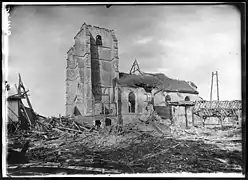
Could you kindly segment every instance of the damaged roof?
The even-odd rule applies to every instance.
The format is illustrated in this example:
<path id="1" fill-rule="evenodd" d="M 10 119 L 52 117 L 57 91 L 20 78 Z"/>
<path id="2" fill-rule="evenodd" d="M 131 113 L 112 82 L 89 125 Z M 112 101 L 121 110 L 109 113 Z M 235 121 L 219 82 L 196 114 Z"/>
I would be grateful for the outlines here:
<path id="1" fill-rule="evenodd" d="M 190 93 L 195 94 L 199 94 L 199 92 L 189 85 L 186 81 L 173 79 L 170 78 L 161 73 L 152 74 L 152 73 L 136 74 L 130 74 L 121 72 L 120 71 L 119 76 L 118 84 L 125 86 L 134 87 L 152 88 L 156 88 L 161 89 L 166 91 L 175 92 Z"/>

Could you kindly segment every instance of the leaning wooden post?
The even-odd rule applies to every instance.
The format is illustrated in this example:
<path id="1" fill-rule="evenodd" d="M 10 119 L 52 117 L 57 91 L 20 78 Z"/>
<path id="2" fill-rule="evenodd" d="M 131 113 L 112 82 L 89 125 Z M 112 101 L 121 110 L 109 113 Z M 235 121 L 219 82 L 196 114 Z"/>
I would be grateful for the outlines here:
<path id="1" fill-rule="evenodd" d="M 185 106 L 185 116 L 186 124 L 186 128 L 188 128 L 188 124 L 187 113 L 187 106 Z"/>
<path id="2" fill-rule="evenodd" d="M 194 111 L 192 107 L 192 126 L 195 126 L 194 119 Z"/>
<path id="3" fill-rule="evenodd" d="M 223 116 L 219 117 L 219 118 L 221 126 L 222 130 L 223 128 L 223 121 L 225 118 L 225 116 Z"/>

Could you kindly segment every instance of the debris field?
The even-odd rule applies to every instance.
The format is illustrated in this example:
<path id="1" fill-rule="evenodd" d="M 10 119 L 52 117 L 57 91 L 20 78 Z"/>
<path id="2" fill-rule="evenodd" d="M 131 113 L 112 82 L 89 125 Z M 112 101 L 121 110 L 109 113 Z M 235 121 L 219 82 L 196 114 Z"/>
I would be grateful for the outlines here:
<path id="1" fill-rule="evenodd" d="M 34 128 L 30 130 L 21 130 L 8 134 L 8 147 L 15 149 L 20 150 L 26 141 L 30 141 L 30 146 L 26 154 L 28 158 L 28 163 L 22 164 L 8 164 L 7 174 L 12 176 L 27 175 L 71 174 L 109 174 L 132 173 L 178 173 L 182 172 L 203 173 L 228 172 L 236 172 L 241 173 L 244 165 L 242 154 L 241 127 L 236 127 L 232 126 L 223 128 L 217 127 L 192 127 L 189 129 L 183 129 L 175 125 L 171 125 L 168 123 L 161 123 L 155 120 L 148 122 L 142 122 L 120 126 L 114 125 L 102 129 L 98 129 L 85 123 L 79 123 L 72 118 L 63 117 L 57 118 L 53 117 L 51 118 L 39 118 Z"/>

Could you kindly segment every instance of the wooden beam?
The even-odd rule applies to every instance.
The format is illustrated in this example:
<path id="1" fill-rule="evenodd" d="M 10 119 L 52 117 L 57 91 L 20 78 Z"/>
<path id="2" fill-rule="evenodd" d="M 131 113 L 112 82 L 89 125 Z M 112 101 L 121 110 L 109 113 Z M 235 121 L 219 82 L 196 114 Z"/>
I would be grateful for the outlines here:
<path id="1" fill-rule="evenodd" d="M 195 126 L 195 124 L 194 119 L 195 121 L 194 117 L 193 108 L 192 110 L 192 125 Z"/>
<path id="2" fill-rule="evenodd" d="M 185 106 L 185 118 L 186 124 L 186 128 L 188 128 L 188 124 L 187 111 L 187 106 Z"/>
<path id="3" fill-rule="evenodd" d="M 58 129 L 71 131 L 75 132 L 84 133 L 80 130 L 77 130 L 63 127 L 57 127 Z"/>
<path id="4" fill-rule="evenodd" d="M 32 125 L 32 124 L 27 112 L 26 111 L 25 107 L 21 101 L 20 104 L 22 107 L 24 111 L 28 121 L 30 125 L 31 127 Z"/>
<path id="5" fill-rule="evenodd" d="M 21 75 L 19 73 L 19 88 L 23 88 L 24 92 L 24 93 L 23 93 L 25 97 L 30 108 L 33 110 L 31 103 L 26 92 L 25 94 L 26 91 L 24 85 L 21 79 Z"/>

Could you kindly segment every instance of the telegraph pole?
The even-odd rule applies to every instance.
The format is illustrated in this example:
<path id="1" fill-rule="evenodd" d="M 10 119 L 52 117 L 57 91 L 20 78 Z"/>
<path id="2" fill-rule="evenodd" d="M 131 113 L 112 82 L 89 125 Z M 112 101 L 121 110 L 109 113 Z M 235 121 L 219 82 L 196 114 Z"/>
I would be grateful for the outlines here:
<path id="1" fill-rule="evenodd" d="M 217 101 L 219 101 L 219 90 L 218 77 L 218 71 L 216 71 L 216 75 L 217 87 Z"/>
<path id="2" fill-rule="evenodd" d="M 210 97 L 210 101 L 212 101 L 212 95 L 213 83 L 213 79 L 214 73 L 212 72 L 211 85 Z"/>
<path id="3" fill-rule="evenodd" d="M 218 77 L 218 71 L 214 72 L 216 73 L 212 72 L 211 86 L 210 97 L 210 101 L 212 101 L 212 97 L 213 87 L 213 79 L 215 75 L 216 77 L 217 91 L 217 101 L 219 101 L 219 84 L 218 80 L 219 82 Z"/>

